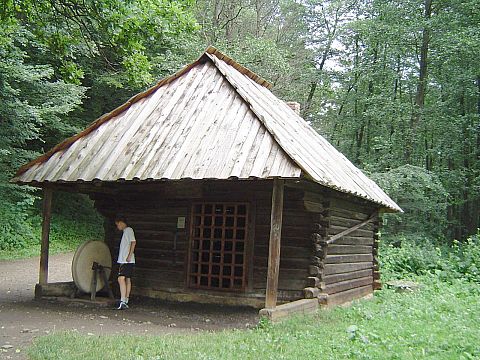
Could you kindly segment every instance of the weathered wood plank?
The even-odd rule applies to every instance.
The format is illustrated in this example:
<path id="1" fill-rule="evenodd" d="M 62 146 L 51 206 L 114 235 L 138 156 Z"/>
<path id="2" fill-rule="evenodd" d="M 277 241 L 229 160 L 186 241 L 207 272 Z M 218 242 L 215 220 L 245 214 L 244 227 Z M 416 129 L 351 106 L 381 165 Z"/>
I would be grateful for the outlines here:
<path id="1" fill-rule="evenodd" d="M 308 272 L 307 269 L 301 270 L 284 269 L 280 269 L 279 276 L 279 280 L 278 289 L 285 290 L 298 290 L 302 291 L 306 286 L 306 280 L 308 276 Z M 261 288 L 265 289 L 266 285 L 267 269 L 254 267 L 253 280 L 253 287 L 257 289 Z"/>
<path id="2" fill-rule="evenodd" d="M 355 263 L 351 263 L 331 264 L 326 264 L 324 269 L 323 270 L 324 275 L 327 275 L 343 273 L 373 268 L 373 266 L 372 262 L 359 262 Z"/>
<path id="3" fill-rule="evenodd" d="M 319 266 L 319 267 L 323 267 L 325 263 L 324 258 L 325 257 L 313 256 L 310 259 L 310 265 Z"/>
<path id="4" fill-rule="evenodd" d="M 321 232 L 319 229 L 319 231 L 310 235 L 310 240 L 311 238 L 312 243 L 316 244 L 327 245 L 326 230 L 325 232 Z"/>
<path id="5" fill-rule="evenodd" d="M 369 261 L 369 262 L 373 261 L 373 255 L 371 254 L 352 254 L 332 255 L 328 254 L 325 259 L 325 264 L 344 263 L 366 262 Z"/>
<path id="6" fill-rule="evenodd" d="M 168 233 L 168 232 L 172 233 L 176 230 L 177 217 L 175 216 L 168 220 L 160 220 L 156 222 L 144 222 L 131 220 L 127 218 L 129 224 L 134 230 L 139 231 L 146 232 L 144 233 L 161 232 Z"/>
<path id="7" fill-rule="evenodd" d="M 136 286 L 140 286 L 161 289 L 164 287 L 185 287 L 185 277 L 183 271 L 172 271 L 167 269 L 163 269 L 160 277 L 158 269 L 149 269 L 137 267 L 135 270 L 133 282 Z"/>
<path id="8" fill-rule="evenodd" d="M 282 277 L 279 278 L 278 291 L 302 291 L 307 286 L 306 281 L 306 276 L 302 279 L 290 279 Z M 262 279 L 254 274 L 253 285 L 253 289 L 266 289 L 266 280 Z"/>
<path id="9" fill-rule="evenodd" d="M 141 237 L 137 235 L 138 250 L 143 252 L 150 251 L 154 254 L 158 251 L 159 253 L 163 253 L 169 250 L 173 250 L 173 243 L 174 243 L 173 239 L 166 240 L 160 239 L 146 239 Z M 187 247 L 187 243 L 186 239 L 178 238 L 176 245 L 176 249 L 179 251 L 185 251 Z"/>
<path id="10" fill-rule="evenodd" d="M 65 282 L 49 283 L 41 285 L 42 284 L 36 284 L 35 289 L 35 299 L 39 299 L 44 296 L 61 297 L 63 296 L 68 297 L 73 297 L 77 290 L 77 289 L 73 281 L 69 282 Z"/>
<path id="11" fill-rule="evenodd" d="M 322 213 L 325 211 L 325 207 L 320 203 L 318 203 L 314 201 L 304 200 L 303 203 L 303 207 L 306 211 L 316 213 Z"/>
<path id="12" fill-rule="evenodd" d="M 330 244 L 328 247 L 328 251 L 329 255 L 352 254 L 372 254 L 372 246 L 362 245 L 343 245 L 335 243 L 336 244 Z"/>
<path id="13" fill-rule="evenodd" d="M 139 259 L 136 263 L 136 268 L 147 269 L 155 269 L 163 272 L 164 269 L 171 271 L 183 272 L 184 266 L 184 257 L 177 257 L 174 265 L 173 259 L 173 255 L 172 257 L 161 259 L 151 259 L 143 258 Z"/>
<path id="14" fill-rule="evenodd" d="M 300 237 L 305 238 L 309 238 L 311 233 L 311 232 L 310 228 L 301 226 L 287 226 L 289 227 L 282 228 L 282 237 L 285 238 L 298 238 Z M 258 232 L 258 234 L 263 234 L 267 231 L 268 231 L 269 226 L 261 224 L 256 224 L 256 232 Z"/>
<path id="15" fill-rule="evenodd" d="M 314 244 L 313 248 L 314 254 L 314 256 L 318 257 L 323 259 L 327 254 L 327 247 L 319 244 Z"/>
<path id="16" fill-rule="evenodd" d="M 343 237 L 335 241 L 334 245 L 373 245 L 373 237 L 363 236 L 343 236 Z"/>
<path id="17" fill-rule="evenodd" d="M 366 202 L 362 204 L 358 203 L 357 199 L 353 197 L 344 198 L 340 198 L 335 196 L 329 196 L 330 205 L 328 209 L 345 209 L 352 212 L 352 211 L 367 214 L 371 214 L 375 209 L 375 205 Z"/>
<path id="18" fill-rule="evenodd" d="M 322 204 L 328 202 L 328 198 L 324 194 L 307 190 L 304 191 L 303 199 L 305 200 L 314 202 Z"/>
<path id="19" fill-rule="evenodd" d="M 187 248 L 185 242 L 178 242 L 175 250 L 173 247 L 173 242 L 164 242 L 150 241 L 147 243 L 142 241 L 142 245 L 135 249 L 135 254 L 138 254 L 138 258 L 159 258 L 172 255 L 175 251 L 178 254 L 186 252 Z M 115 245 L 111 246 L 112 253 L 118 253 L 119 246 L 118 245 L 119 241 L 115 238 L 114 244 Z"/>
<path id="20" fill-rule="evenodd" d="M 318 288 L 314 287 L 308 287 L 304 289 L 304 297 L 307 299 L 317 298 L 320 292 L 320 291 Z"/>
<path id="21" fill-rule="evenodd" d="M 379 280 L 374 280 L 373 285 L 373 289 L 376 290 L 381 290 L 382 288 L 382 282 Z"/>
<path id="22" fill-rule="evenodd" d="M 370 269 L 363 269 L 365 270 L 361 270 L 343 273 L 337 274 L 326 275 L 321 278 L 321 281 L 328 285 L 333 283 L 359 278 L 370 276 L 372 276 L 372 270 Z"/>
<path id="23" fill-rule="evenodd" d="M 356 288 L 367 285 L 372 285 L 373 283 L 373 279 L 374 278 L 371 276 L 360 278 L 338 282 L 326 285 L 325 290 L 329 295 L 348 290 Z"/>
<path id="24" fill-rule="evenodd" d="M 331 216 L 326 217 L 326 219 L 331 225 L 336 226 L 348 228 L 350 228 L 358 224 L 359 224 L 368 219 L 368 218 L 362 221 L 349 218 L 346 218 L 334 216 L 329 215 Z M 372 231 L 373 233 L 376 228 L 372 221 L 371 223 L 364 224 L 362 227 L 363 229 Z"/>
<path id="25" fill-rule="evenodd" d="M 327 306 L 331 306 L 345 303 L 365 296 L 373 293 L 372 284 L 340 292 L 330 295 L 328 295 Z"/>
<path id="26" fill-rule="evenodd" d="M 187 291 L 183 288 L 152 289 L 151 287 L 143 287 L 135 286 L 133 290 L 135 294 L 175 302 L 192 302 L 218 304 L 222 306 L 226 305 L 237 306 L 250 306 L 258 309 L 263 307 L 264 303 L 264 292 L 244 294 L 220 292 L 209 292 L 209 293 L 197 291 Z M 283 301 L 289 301 L 300 298 L 302 296 L 301 292 L 279 292 L 279 298 Z"/>
<path id="27" fill-rule="evenodd" d="M 282 230 L 282 216 L 283 206 L 284 180 L 274 179 L 273 187 L 272 202 L 271 227 L 270 233 L 268 267 L 266 293 L 265 308 L 269 309 L 273 309 L 276 307 L 279 272 L 280 260 L 280 245 Z"/>
<path id="28" fill-rule="evenodd" d="M 308 287 L 317 287 L 319 286 L 321 282 L 319 278 L 317 277 L 308 276 L 307 279 L 306 283 Z"/>
<path id="29" fill-rule="evenodd" d="M 137 280 L 141 278 L 153 280 L 154 279 L 163 280 L 167 280 L 176 279 L 177 277 L 181 279 L 183 284 L 184 277 L 183 274 L 185 270 L 178 270 L 164 269 L 160 275 L 157 269 L 150 269 L 136 266 L 135 270 L 134 275 Z"/>
<path id="30" fill-rule="evenodd" d="M 308 270 L 308 271 L 309 276 L 317 277 L 323 274 L 323 270 L 322 266 L 316 265 L 309 265 Z"/>
<path id="31" fill-rule="evenodd" d="M 316 219 L 315 219 L 312 226 L 311 227 L 311 231 L 314 233 L 324 233 L 327 227 L 328 228 L 330 225 L 331 224 L 327 221 Z"/>
<path id="32" fill-rule="evenodd" d="M 49 239 L 50 229 L 52 202 L 53 193 L 51 189 L 45 188 L 43 191 L 43 198 L 42 221 L 41 248 L 40 258 L 39 281 L 39 285 L 46 285 L 48 282 L 48 270 L 49 248 Z"/>
<path id="33" fill-rule="evenodd" d="M 310 227 L 312 223 L 312 219 L 310 214 L 296 210 L 290 211 L 284 209 L 283 218 L 283 227 L 291 226 L 295 227 L 302 226 Z M 270 224 L 270 219 L 268 214 L 264 213 L 265 214 L 257 214 L 256 218 L 256 222 L 257 226 L 261 225 L 266 226 Z"/>
<path id="34" fill-rule="evenodd" d="M 280 305 L 274 309 L 265 308 L 260 310 L 259 315 L 267 318 L 274 322 L 279 321 L 293 315 L 305 314 L 314 313 L 318 308 L 318 299 L 300 299 L 292 302 Z"/>
<path id="35" fill-rule="evenodd" d="M 372 213 L 363 213 L 347 209 L 339 208 L 329 208 L 328 211 L 328 216 L 333 216 L 341 218 L 358 220 L 363 221 L 367 219 L 368 219 L 371 214 Z"/>
<path id="36" fill-rule="evenodd" d="M 362 223 L 357 225 L 353 228 L 348 228 L 332 225 L 328 228 L 329 241 L 333 242 L 334 241 L 339 240 L 336 238 L 341 237 L 349 235 L 348 236 L 373 237 L 373 231 L 357 228 L 363 226 Z M 335 239 L 332 241 L 330 240 Z"/>
<path id="37" fill-rule="evenodd" d="M 310 245 L 304 247 L 294 246 L 284 246 L 283 241 L 285 239 L 282 239 L 282 259 L 284 258 L 288 259 L 289 258 L 304 258 L 308 259 L 312 252 Z M 254 251 L 256 257 L 261 258 L 267 258 L 268 254 L 268 248 L 264 245 L 256 245 Z"/>
<path id="38" fill-rule="evenodd" d="M 287 258 L 283 256 L 280 260 L 280 271 L 288 269 L 300 269 L 302 270 L 308 268 L 310 262 L 308 258 Z M 268 263 L 268 259 L 263 257 L 254 257 L 254 263 L 256 267 L 267 267 Z"/>

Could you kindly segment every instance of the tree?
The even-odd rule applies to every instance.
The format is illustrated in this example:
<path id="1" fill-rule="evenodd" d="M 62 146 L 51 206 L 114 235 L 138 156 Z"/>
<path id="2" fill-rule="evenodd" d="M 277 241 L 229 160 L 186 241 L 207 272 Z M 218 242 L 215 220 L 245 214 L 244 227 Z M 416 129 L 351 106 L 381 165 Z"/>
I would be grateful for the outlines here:
<path id="1" fill-rule="evenodd" d="M 189 8 L 192 3 L 188 0 L 175 2 L 146 0 L 134 1 L 79 1 L 49 0 L 15 2 L 8 0 L 3 2 L 0 11 L 0 194 L 3 200 L 0 209 L 2 224 L 0 228 L 0 248 L 23 245 L 33 234 L 26 220 L 28 213 L 33 210 L 34 191 L 28 188 L 19 188 L 8 183 L 19 167 L 65 138 L 77 132 L 100 115 L 109 111 L 158 78 L 181 66 L 190 56 L 187 49 L 197 25 Z M 177 41 L 185 36 L 185 42 Z"/>
<path id="2" fill-rule="evenodd" d="M 0 207 L 2 222 L 0 229 L 0 249 L 21 245 L 30 239 L 32 233 L 25 222 L 27 213 L 34 199 L 31 189 L 21 189 L 8 183 L 18 168 L 43 150 L 45 133 L 55 133 L 64 136 L 73 130 L 65 120 L 67 115 L 79 106 L 84 96 L 85 88 L 77 85 L 54 79 L 52 66 L 42 64 L 31 65 L 27 63 L 28 59 L 27 50 L 32 47 L 41 48 L 29 31 L 14 20 L 10 19 L 0 24 L 0 178 L 0 196 L 2 200 Z"/>
<path id="3" fill-rule="evenodd" d="M 306 48 L 307 26 L 304 19 L 306 9 L 304 5 L 292 0 L 239 0 L 228 2 L 217 0 L 198 1 L 196 11 L 198 20 L 201 25 L 201 34 L 205 45 L 212 44 L 228 54 L 272 83 L 274 93 L 288 100 L 303 102 L 307 86 L 314 70 L 310 50 Z"/>

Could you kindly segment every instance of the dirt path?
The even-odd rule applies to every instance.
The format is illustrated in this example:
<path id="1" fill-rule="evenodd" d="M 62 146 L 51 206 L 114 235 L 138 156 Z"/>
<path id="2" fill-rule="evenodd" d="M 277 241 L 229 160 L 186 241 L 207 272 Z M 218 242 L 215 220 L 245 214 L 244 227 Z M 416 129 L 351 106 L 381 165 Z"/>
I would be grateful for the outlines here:
<path id="1" fill-rule="evenodd" d="M 173 304 L 164 302 L 132 303 L 131 308 L 126 311 L 116 311 L 112 309 L 78 302 L 38 301 L 33 300 L 34 287 L 38 279 L 38 258 L 10 261 L 0 261 L 0 359 L 26 359 L 25 351 L 36 337 L 61 331 L 75 331 L 93 336 L 125 333 L 140 335 L 146 334 L 153 335 L 227 329 L 232 328 L 246 328 L 258 322 L 257 311 L 253 309 L 184 304 Z M 71 281 L 70 267 L 73 253 L 51 256 L 49 264 L 49 282 Z"/>

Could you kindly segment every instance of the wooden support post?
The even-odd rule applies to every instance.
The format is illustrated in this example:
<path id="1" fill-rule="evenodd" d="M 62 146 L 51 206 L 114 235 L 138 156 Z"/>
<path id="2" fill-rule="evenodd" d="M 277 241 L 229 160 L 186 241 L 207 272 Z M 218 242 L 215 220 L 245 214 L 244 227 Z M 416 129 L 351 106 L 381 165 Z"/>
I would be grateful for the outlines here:
<path id="1" fill-rule="evenodd" d="M 112 290 L 109 284 L 108 278 L 105 271 L 105 268 L 102 267 L 101 272 L 101 278 L 103 279 L 105 286 L 104 284 L 104 288 L 106 288 L 108 292 L 109 297 L 110 299 L 114 299 L 114 295 Z"/>
<path id="2" fill-rule="evenodd" d="M 271 219 L 271 224 L 269 244 L 268 270 L 267 275 L 266 300 L 265 305 L 266 309 L 275 309 L 277 300 L 280 254 L 280 249 L 283 207 L 284 181 L 279 179 L 275 178 L 273 184 Z"/>
<path id="3" fill-rule="evenodd" d="M 51 214 L 52 194 L 52 190 L 46 187 L 43 192 L 43 209 L 42 216 L 43 214 L 42 225 L 41 252 L 40 257 L 39 282 L 40 285 L 44 285 L 48 283 L 48 268 L 49 246 L 49 240 L 50 226 Z"/>
<path id="4" fill-rule="evenodd" d="M 97 266 L 98 264 L 94 262 L 94 264 L 92 268 L 93 274 L 92 276 L 90 289 L 91 293 L 91 301 L 95 301 L 96 299 L 97 277 L 99 274 L 99 270 Z"/>

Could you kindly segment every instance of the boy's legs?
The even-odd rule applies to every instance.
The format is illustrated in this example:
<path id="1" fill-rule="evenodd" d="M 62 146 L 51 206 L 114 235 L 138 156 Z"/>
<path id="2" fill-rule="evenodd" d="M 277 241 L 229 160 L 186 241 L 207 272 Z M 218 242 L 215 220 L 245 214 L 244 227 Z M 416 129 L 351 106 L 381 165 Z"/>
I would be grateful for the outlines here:
<path id="1" fill-rule="evenodd" d="M 127 278 L 125 279 L 126 285 L 126 291 L 125 295 L 126 299 L 129 299 L 129 297 L 131 289 L 131 278 Z"/>
<path id="2" fill-rule="evenodd" d="M 125 301 L 127 297 L 127 289 L 126 280 L 125 276 L 118 276 L 118 281 L 120 289 L 121 299 L 121 301 Z"/>

